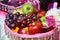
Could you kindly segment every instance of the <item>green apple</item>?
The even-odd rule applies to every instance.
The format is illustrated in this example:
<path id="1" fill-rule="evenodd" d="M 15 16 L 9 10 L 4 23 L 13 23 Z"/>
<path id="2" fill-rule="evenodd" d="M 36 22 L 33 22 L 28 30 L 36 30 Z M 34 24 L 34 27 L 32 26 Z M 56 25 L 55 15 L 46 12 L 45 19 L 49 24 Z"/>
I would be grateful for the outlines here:
<path id="1" fill-rule="evenodd" d="M 43 26 L 47 26 L 47 24 L 46 17 L 44 16 L 40 18 L 41 22 L 42 22 Z"/>
<path id="2" fill-rule="evenodd" d="M 26 5 L 25 3 L 22 7 L 23 14 L 27 15 L 28 13 L 32 13 L 34 9 L 33 5 L 28 3 Z"/>

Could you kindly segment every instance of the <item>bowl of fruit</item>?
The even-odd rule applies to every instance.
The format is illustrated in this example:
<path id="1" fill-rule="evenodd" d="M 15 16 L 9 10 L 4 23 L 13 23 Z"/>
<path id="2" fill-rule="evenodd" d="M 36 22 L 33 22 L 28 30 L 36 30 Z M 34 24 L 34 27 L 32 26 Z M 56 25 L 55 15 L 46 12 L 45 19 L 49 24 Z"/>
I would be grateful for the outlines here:
<path id="1" fill-rule="evenodd" d="M 14 37 L 21 38 L 41 38 L 42 36 L 42 38 L 46 37 L 50 36 L 49 37 L 53 34 L 54 36 L 55 31 L 56 33 L 57 28 L 55 28 L 55 21 L 53 16 L 47 16 L 46 18 L 45 14 L 46 16 L 46 11 L 45 10 L 41 10 L 37 11 L 36 8 L 31 4 L 28 3 L 24 4 L 21 8 L 14 10 L 12 10 L 14 11 L 9 13 L 6 15 L 5 22 L 5 26 L 4 24 L 5 28 L 5 29 L 8 35 L 12 36 L 13 34 Z"/>

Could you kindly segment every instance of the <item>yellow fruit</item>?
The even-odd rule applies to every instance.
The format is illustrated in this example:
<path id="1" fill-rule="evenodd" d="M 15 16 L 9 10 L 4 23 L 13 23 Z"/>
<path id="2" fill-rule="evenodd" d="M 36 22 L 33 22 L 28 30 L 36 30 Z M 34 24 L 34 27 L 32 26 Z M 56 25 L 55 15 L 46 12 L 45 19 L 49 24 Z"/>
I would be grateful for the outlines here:
<path id="1" fill-rule="evenodd" d="M 13 29 L 11 30 L 15 32 L 18 33 L 19 28 L 17 26 L 16 29 Z"/>
<path id="2" fill-rule="evenodd" d="M 21 9 L 17 9 L 17 13 L 18 11 L 21 15 L 23 13 Z"/>
<path id="3" fill-rule="evenodd" d="M 24 32 L 27 34 L 29 34 L 28 27 L 22 29 L 26 31 Z"/>
<path id="4" fill-rule="evenodd" d="M 17 11 L 18 10 L 13 10 L 13 14 L 15 14 Z"/>

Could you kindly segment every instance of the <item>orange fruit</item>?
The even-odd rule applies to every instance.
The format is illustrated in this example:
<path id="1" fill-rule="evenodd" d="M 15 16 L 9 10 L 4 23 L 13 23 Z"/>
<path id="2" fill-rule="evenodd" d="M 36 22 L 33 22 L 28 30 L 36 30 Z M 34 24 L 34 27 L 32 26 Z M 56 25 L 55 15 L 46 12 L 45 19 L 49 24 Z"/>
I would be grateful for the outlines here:
<path id="1" fill-rule="evenodd" d="M 18 33 L 19 28 L 17 26 L 16 29 L 12 29 L 12 31 Z"/>
<path id="2" fill-rule="evenodd" d="M 28 27 L 22 29 L 26 31 L 24 32 L 27 34 L 29 34 Z"/>

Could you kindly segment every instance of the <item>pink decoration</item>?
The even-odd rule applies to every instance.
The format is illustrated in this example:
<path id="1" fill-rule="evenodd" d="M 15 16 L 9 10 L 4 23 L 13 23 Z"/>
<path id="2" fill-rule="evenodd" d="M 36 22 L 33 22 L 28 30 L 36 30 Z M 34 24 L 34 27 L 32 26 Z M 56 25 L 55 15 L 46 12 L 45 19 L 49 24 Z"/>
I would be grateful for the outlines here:
<path id="1" fill-rule="evenodd" d="M 52 2 L 54 3 L 49 3 L 48 8 L 49 11 L 51 8 L 57 8 L 58 4 L 57 2 Z"/>
<path id="2" fill-rule="evenodd" d="M 53 16 L 47 16 L 46 19 L 49 27 L 56 25 L 55 24 L 55 20 Z"/>

